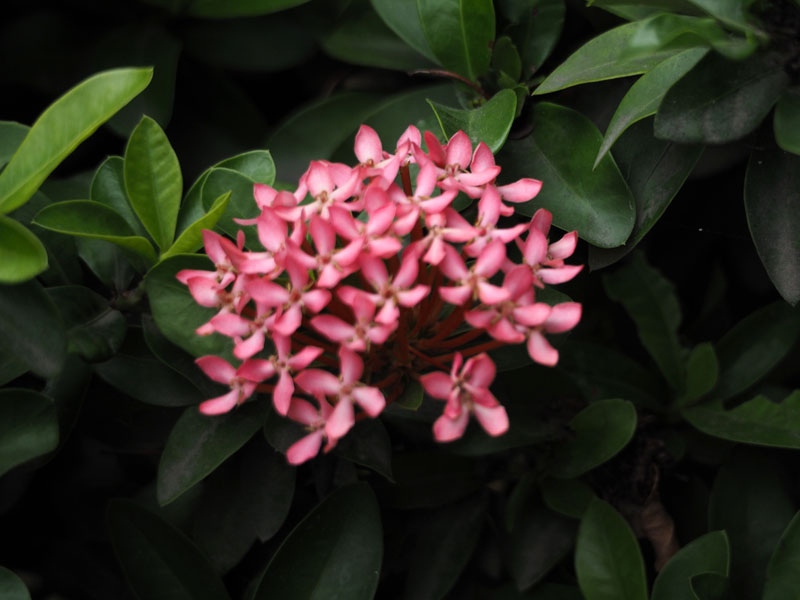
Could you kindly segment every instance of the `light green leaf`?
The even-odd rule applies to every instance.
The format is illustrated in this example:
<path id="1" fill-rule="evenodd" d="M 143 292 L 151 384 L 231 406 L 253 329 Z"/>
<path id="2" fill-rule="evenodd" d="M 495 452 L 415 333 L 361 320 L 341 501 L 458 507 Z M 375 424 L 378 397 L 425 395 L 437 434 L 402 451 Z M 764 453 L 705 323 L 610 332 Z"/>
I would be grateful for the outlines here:
<path id="1" fill-rule="evenodd" d="M 161 127 L 153 120 L 145 116 L 133 131 L 126 147 L 124 162 L 124 175 L 125 187 L 132 207 L 147 231 L 152 237 L 160 249 L 165 250 L 172 244 L 182 192 L 182 177 L 177 157 Z"/>
<path id="2" fill-rule="evenodd" d="M 0 121 L 0 168 L 2 168 L 10 159 L 16 151 L 29 131 L 29 127 L 13 121 Z"/>
<path id="3" fill-rule="evenodd" d="M 697 600 L 697 596 L 692 589 L 692 579 L 695 575 L 710 573 L 727 576 L 729 568 L 729 556 L 728 539 L 725 531 L 715 531 L 697 538 L 677 552 L 662 569 L 655 580 L 651 600 Z"/>
<path id="4" fill-rule="evenodd" d="M 118 69 L 97 74 L 79 84 L 57 100 L 39 117 L 0 176 L 0 213 L 8 213 L 26 202 L 58 164 L 101 125 L 147 86 L 152 77 L 152 69 L 146 68 Z"/>
<path id="5" fill-rule="evenodd" d="M 28 229 L 13 219 L 0 215 L 0 284 L 11 284 L 24 282 L 34 277 L 48 268 L 48 260 L 47 251 L 40 240 Z"/>
<path id="6" fill-rule="evenodd" d="M 785 530 L 772 555 L 767 567 L 767 573 L 764 591 L 763 600 L 783 600 L 792 597 L 800 587 L 800 513 L 797 513 Z"/>
<path id="7" fill-rule="evenodd" d="M 177 254 L 196 252 L 203 244 L 202 231 L 208 229 L 213 229 L 224 213 L 231 197 L 231 192 L 226 192 L 217 198 L 212 205 L 209 211 L 202 217 L 183 230 L 171 247 L 160 256 L 160 261 Z"/>
<path id="8" fill-rule="evenodd" d="M 6 600 L 31 600 L 30 595 L 23 581 L 12 571 L 4 567 L 0 566 L 0 597 Z"/>
<path id="9" fill-rule="evenodd" d="M 785 91 L 778 100 L 775 110 L 773 125 L 775 138 L 779 146 L 785 151 L 800 155 L 800 86 L 795 86 Z"/>
<path id="10" fill-rule="evenodd" d="M 89 199 L 107 206 L 123 217 L 125 221 L 135 234 L 142 237 L 147 237 L 147 233 L 138 218 L 135 214 L 127 197 L 124 181 L 124 161 L 122 157 L 116 156 L 110 156 L 97 169 L 91 183 Z"/>
<path id="11" fill-rule="evenodd" d="M 444 136 L 448 138 L 460 130 L 465 132 L 475 147 L 481 141 L 487 144 L 493 153 L 497 152 L 503 145 L 507 137 L 514 119 L 516 110 L 516 95 L 512 90 L 506 89 L 499 92 L 486 103 L 479 107 L 471 110 L 461 110 L 448 107 L 432 101 L 428 101 L 436 116 Z"/>
<path id="12" fill-rule="evenodd" d="M 369 0 L 376 12 L 386 24 L 390 28 L 411 47 L 431 61 L 436 62 L 436 59 L 422 29 L 417 8 L 417 0 Z"/>
<path id="13" fill-rule="evenodd" d="M 70 235 L 104 240 L 125 248 L 143 257 L 150 262 L 155 262 L 155 252 L 150 242 L 143 237 L 135 235 L 123 217 L 113 209 L 103 204 L 87 200 L 72 200 L 51 204 L 40 211 L 34 218 L 33 223 L 48 230 Z"/>
<path id="14" fill-rule="evenodd" d="M 248 17 L 263 15 L 285 10 L 305 3 L 310 0 L 190 0 L 185 12 L 192 16 L 213 19 Z"/>
<path id="15" fill-rule="evenodd" d="M 16 466 L 54 450 L 58 445 L 59 431 L 56 407 L 51 398 L 32 390 L 7 388 L 0 391 L 0 477 Z"/>
<path id="16" fill-rule="evenodd" d="M 638 28 L 638 23 L 628 23 L 605 32 L 593 38 L 576 51 L 555 69 L 534 91 L 534 95 L 549 93 L 580 84 L 646 73 L 662 61 L 676 53 L 676 50 L 662 50 L 649 54 L 625 59 L 625 54 L 630 40 Z"/>

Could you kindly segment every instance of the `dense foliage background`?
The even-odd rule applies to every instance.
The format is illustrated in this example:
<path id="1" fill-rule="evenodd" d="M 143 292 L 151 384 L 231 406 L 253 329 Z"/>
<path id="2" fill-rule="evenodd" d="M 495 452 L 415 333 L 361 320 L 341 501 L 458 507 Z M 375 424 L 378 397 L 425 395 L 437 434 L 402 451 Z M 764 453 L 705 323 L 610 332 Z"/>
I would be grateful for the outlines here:
<path id="1" fill-rule="evenodd" d="M 800 586 L 799 488 L 800 346 L 800 126 L 800 4 L 796 1 L 598 0 L 590 6 L 559 0 L 157 0 L 112 3 L 71 0 L 39 3 L 6 2 L 0 36 L 0 164 L 0 292 L 0 597 L 33 598 L 282 598 L 452 598 L 634 600 L 792 598 Z M 559 229 L 579 232 L 578 261 L 589 265 L 547 301 L 570 298 L 583 304 L 583 322 L 560 343 L 557 368 L 537 366 L 515 348 L 492 353 L 501 372 L 491 389 L 509 411 L 511 430 L 494 439 L 473 425 L 458 443 L 436 444 L 430 430 L 442 407 L 416 387 L 378 420 L 363 421 L 334 451 L 294 469 L 282 454 L 294 434 L 271 410 L 267 393 L 223 417 L 202 417 L 195 406 L 218 392 L 192 361 L 209 350 L 192 332 L 207 316 L 173 278 L 180 268 L 211 268 L 201 249 L 200 230 L 209 226 L 231 236 L 234 216 L 253 216 L 252 184 L 292 185 L 314 158 L 353 162 L 353 137 L 364 122 L 392 143 L 411 122 L 445 139 L 460 129 L 495 149 L 502 182 L 526 176 L 543 180 L 542 193 L 518 210 L 524 217 L 545 206 Z M 141 193 L 153 211 L 178 210 L 178 229 L 148 236 L 129 204 Z M 133 183 L 151 177 L 162 185 L 138 193 Z M 68 97 L 67 91 L 102 70 Z"/>

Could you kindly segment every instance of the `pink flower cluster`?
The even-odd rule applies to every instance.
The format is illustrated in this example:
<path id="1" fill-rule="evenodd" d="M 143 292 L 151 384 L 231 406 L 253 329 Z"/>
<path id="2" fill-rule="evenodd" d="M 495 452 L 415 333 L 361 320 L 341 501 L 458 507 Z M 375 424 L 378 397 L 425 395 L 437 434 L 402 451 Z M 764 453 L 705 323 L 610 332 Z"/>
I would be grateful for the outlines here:
<path id="1" fill-rule="evenodd" d="M 197 359 L 198 366 L 213 380 L 231 387 L 228 393 L 200 404 L 200 411 L 209 415 L 226 413 L 258 391 L 271 393 L 275 411 L 305 426 L 309 433 L 288 449 L 288 461 L 297 465 L 317 455 L 324 441 L 328 452 L 360 418 L 377 416 L 413 380 L 418 380 L 430 396 L 447 401 L 443 413 L 433 426 L 437 441 L 455 440 L 463 434 L 471 413 L 490 435 L 500 435 L 509 428 L 506 412 L 489 390 L 497 369 L 487 352 L 502 345 L 524 343 L 534 362 L 554 366 L 559 355 L 544 335 L 571 330 L 581 318 L 581 305 L 570 301 L 552 306 L 536 301 L 536 288 L 571 280 L 583 267 L 564 264 L 577 245 L 576 231 L 550 244 L 551 214 L 541 208 L 528 223 L 518 223 L 511 204 L 529 201 L 540 191 L 541 182 L 526 178 L 501 187 L 494 182 L 500 171 L 489 148 L 481 142 L 474 151 L 466 134 L 459 131 L 443 146 L 433 134 L 408 127 L 391 153 L 384 150 L 376 131 L 362 125 L 355 139 L 356 167 L 321 160 L 312 162 L 293 193 L 255 184 L 253 196 L 261 212 L 257 218 L 237 222 L 256 227 L 262 251 L 246 251 L 241 230 L 235 243 L 211 231 L 204 231 L 205 250 L 217 269 L 213 271 L 183 270 L 177 276 L 200 305 L 217 309 L 215 316 L 197 330 L 202 336 L 216 332 L 233 339 L 237 367 L 214 355 Z M 472 223 L 452 207 L 459 193 L 479 202 Z"/>

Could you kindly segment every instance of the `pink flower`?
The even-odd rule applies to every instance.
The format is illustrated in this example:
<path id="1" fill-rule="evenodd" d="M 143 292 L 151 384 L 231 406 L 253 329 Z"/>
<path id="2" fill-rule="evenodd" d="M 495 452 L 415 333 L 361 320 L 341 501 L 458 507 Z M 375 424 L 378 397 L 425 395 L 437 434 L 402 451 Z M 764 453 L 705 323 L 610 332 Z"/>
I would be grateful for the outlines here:
<path id="1" fill-rule="evenodd" d="M 462 305 L 472 297 L 476 297 L 486 304 L 495 304 L 506 300 L 509 296 L 508 290 L 488 283 L 488 279 L 499 270 L 505 259 L 505 246 L 500 240 L 495 240 L 488 245 L 471 269 L 467 269 L 463 260 L 455 249 L 448 245 L 445 249 L 445 257 L 440 264 L 440 268 L 447 277 L 459 285 L 453 286 L 444 286 L 439 289 L 441 297 L 451 304 Z"/>
<path id="2" fill-rule="evenodd" d="M 231 391 L 221 396 L 206 401 L 200 404 L 199 411 L 207 415 L 216 415 L 226 413 L 236 406 L 242 403 L 253 394 L 260 380 L 250 379 L 242 374 L 241 370 L 247 363 L 243 364 L 238 370 L 222 358 L 215 356 L 205 356 L 199 358 L 195 361 L 209 378 L 219 383 L 230 386 Z"/>
<path id="3" fill-rule="evenodd" d="M 325 426 L 334 408 L 323 398 L 318 400 L 320 406 L 318 410 L 309 402 L 300 398 L 292 398 L 287 416 L 292 420 L 305 425 L 309 433 L 290 446 L 287 452 L 287 461 L 293 465 L 298 465 L 309 460 L 317 455 L 324 439 L 326 437 Z M 333 448 L 338 440 L 330 438 L 323 451 L 328 452 Z"/>

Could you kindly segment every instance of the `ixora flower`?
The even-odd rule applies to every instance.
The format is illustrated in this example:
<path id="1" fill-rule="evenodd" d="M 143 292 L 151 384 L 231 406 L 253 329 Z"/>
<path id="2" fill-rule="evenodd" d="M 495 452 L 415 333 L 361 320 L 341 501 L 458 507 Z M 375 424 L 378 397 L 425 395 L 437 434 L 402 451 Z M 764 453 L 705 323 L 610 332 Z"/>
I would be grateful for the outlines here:
<path id="1" fill-rule="evenodd" d="M 511 205 L 532 200 L 540 190 L 542 182 L 527 178 L 499 186 L 495 181 L 501 171 L 488 147 L 480 142 L 474 150 L 468 135 L 459 131 L 444 145 L 431 133 L 409 126 L 389 153 L 374 130 L 363 125 L 355 138 L 356 166 L 314 160 L 299 180 L 295 192 L 278 191 L 264 184 L 254 184 L 254 201 L 262 214 L 239 223 L 256 226 L 262 248 L 248 249 L 241 231 L 235 243 L 211 231 L 204 232 L 205 250 L 214 264 L 214 271 L 185 270 L 176 275 L 200 305 L 215 309 L 216 314 L 196 331 L 201 335 L 219 333 L 232 339 L 238 366 L 212 355 L 196 360 L 208 377 L 231 388 L 229 392 L 200 404 L 199 410 L 208 416 L 228 412 L 258 392 L 271 394 L 275 411 L 304 427 L 307 433 L 287 449 L 287 460 L 297 465 L 333 448 L 361 418 L 375 418 L 416 379 L 432 398 L 446 401 L 442 415 L 433 424 L 433 436 L 442 443 L 461 438 L 472 415 L 490 436 L 502 435 L 510 426 L 506 411 L 490 390 L 496 371 L 490 352 L 506 344 L 525 344 L 533 361 L 553 367 L 559 358 L 546 336 L 574 329 L 581 317 L 581 305 L 572 301 L 551 306 L 536 299 L 538 289 L 573 279 L 583 266 L 565 264 L 577 245 L 576 231 L 550 243 L 551 214 L 540 208 L 529 222 L 521 222 Z M 477 201 L 477 213 L 471 222 L 452 206 L 460 194 Z"/>

